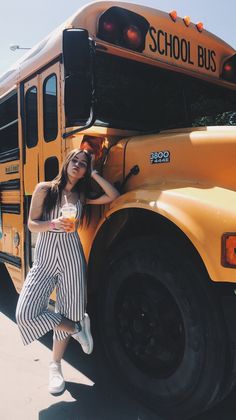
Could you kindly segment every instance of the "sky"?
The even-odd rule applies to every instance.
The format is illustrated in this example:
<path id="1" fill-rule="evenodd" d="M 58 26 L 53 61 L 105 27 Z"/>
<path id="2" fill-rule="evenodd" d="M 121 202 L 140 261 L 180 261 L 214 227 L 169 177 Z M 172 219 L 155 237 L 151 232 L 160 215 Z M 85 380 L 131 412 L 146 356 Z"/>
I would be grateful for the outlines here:
<path id="1" fill-rule="evenodd" d="M 0 20 L 0 74 L 4 73 L 26 51 L 22 50 L 11 51 L 8 46 L 15 44 L 25 47 L 32 47 L 79 9 L 83 5 L 90 3 L 90 1 L 84 0 L 42 0 L 38 1 L 26 0 L 2 0 Z M 144 4 L 157 9 L 168 12 L 172 10 L 176 10 L 179 16 L 183 17 L 187 15 L 191 17 L 191 21 L 195 23 L 199 21 L 204 22 L 204 28 L 218 36 L 228 43 L 236 49 L 236 33 L 235 28 L 236 4 L 236 0 L 226 0 L 222 1 L 210 0 L 131 0 L 132 3 Z"/>

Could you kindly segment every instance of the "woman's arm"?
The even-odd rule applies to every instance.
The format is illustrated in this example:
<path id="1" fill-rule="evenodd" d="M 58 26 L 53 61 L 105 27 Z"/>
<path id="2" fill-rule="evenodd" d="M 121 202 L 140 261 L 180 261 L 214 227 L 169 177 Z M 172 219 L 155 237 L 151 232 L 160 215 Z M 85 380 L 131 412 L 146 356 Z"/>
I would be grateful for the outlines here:
<path id="1" fill-rule="evenodd" d="M 42 216 L 43 212 L 43 205 L 49 186 L 49 184 L 45 182 L 40 182 L 36 187 L 33 193 L 31 203 L 29 214 L 28 223 L 28 227 L 30 231 L 35 233 L 44 232 L 54 229 L 62 229 L 66 231 L 70 228 L 71 223 L 67 220 L 60 217 L 56 219 L 45 221 L 40 220 Z"/>
<path id="2" fill-rule="evenodd" d="M 115 187 L 113 187 L 111 183 L 106 180 L 101 176 L 97 173 L 98 172 L 93 170 L 92 169 L 91 176 L 100 186 L 104 191 L 106 193 L 96 199 L 88 199 L 86 200 L 86 204 L 106 204 L 110 203 L 120 195 L 118 191 Z"/>
<path id="3" fill-rule="evenodd" d="M 28 223 L 28 227 L 31 232 L 44 232 L 49 230 L 50 228 L 50 221 L 42 221 L 40 220 L 42 216 L 43 210 L 43 205 L 44 201 L 47 191 L 48 186 L 46 183 L 42 182 L 42 183 L 37 184 L 32 196 L 31 204 L 29 214 Z"/>

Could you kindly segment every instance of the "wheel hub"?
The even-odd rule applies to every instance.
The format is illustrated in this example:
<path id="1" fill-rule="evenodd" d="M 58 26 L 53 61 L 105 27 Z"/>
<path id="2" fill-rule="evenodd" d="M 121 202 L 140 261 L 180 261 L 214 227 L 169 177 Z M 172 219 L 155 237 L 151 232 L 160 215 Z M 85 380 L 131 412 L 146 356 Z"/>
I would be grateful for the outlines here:
<path id="1" fill-rule="evenodd" d="M 116 302 L 116 325 L 118 334 L 122 345 L 127 355 L 136 366 L 143 371 L 156 377 L 166 377 L 172 374 L 177 368 L 183 357 L 185 339 L 184 336 L 184 329 L 181 314 L 176 302 L 166 287 L 163 286 L 156 278 L 145 275 L 136 274 L 126 279 L 119 291 Z"/>

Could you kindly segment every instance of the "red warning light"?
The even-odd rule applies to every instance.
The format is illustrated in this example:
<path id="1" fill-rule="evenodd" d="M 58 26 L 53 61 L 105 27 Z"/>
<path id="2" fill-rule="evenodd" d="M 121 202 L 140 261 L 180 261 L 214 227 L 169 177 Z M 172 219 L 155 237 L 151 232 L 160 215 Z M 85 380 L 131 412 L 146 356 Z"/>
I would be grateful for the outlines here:
<path id="1" fill-rule="evenodd" d="M 107 42 L 115 41 L 115 40 L 117 33 L 117 26 L 114 22 L 108 21 L 103 21 L 102 28 L 103 35 L 105 40 L 109 41 Z"/>
<path id="2" fill-rule="evenodd" d="M 145 45 L 146 37 L 150 24 L 144 17 L 138 14 L 120 7 L 112 6 L 106 11 L 102 14 L 99 20 L 98 30 L 97 37 L 112 44 L 125 48 L 138 52 L 143 52 Z"/>
<path id="3" fill-rule="evenodd" d="M 233 68 L 232 65 L 230 65 L 229 63 L 224 66 L 224 70 L 227 72 L 231 72 Z"/>
<path id="4" fill-rule="evenodd" d="M 222 73 L 221 75 L 222 79 L 232 83 L 236 83 L 236 54 L 232 56 L 225 61 L 222 68 Z"/>
<path id="5" fill-rule="evenodd" d="M 108 22 L 103 22 L 103 27 L 106 32 L 113 32 L 115 28 L 115 27 L 114 23 Z"/>
<path id="6" fill-rule="evenodd" d="M 133 25 L 129 25 L 131 26 L 126 27 L 123 32 L 125 41 L 128 47 L 129 47 L 135 50 L 140 48 L 142 41 L 142 35 L 140 30 L 137 26 Z"/>

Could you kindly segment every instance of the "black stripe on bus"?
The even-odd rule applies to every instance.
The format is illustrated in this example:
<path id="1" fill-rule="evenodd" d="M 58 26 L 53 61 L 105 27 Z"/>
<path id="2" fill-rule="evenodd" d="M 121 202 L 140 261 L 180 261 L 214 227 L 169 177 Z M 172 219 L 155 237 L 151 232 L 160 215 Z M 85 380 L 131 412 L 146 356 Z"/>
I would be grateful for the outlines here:
<path id="1" fill-rule="evenodd" d="M 0 163 L 2 163 L 10 161 L 19 160 L 20 155 L 20 151 L 19 148 L 15 148 L 17 149 L 13 149 L 6 151 L 0 153 Z"/>
<path id="2" fill-rule="evenodd" d="M 15 180 L 11 180 L 0 182 L 0 189 L 1 191 L 12 190 L 19 190 L 20 188 L 20 179 L 13 179 Z"/>
<path id="3" fill-rule="evenodd" d="M 32 196 L 25 196 L 24 201 L 24 221 L 25 231 L 24 250 L 24 254 L 25 264 L 26 270 L 30 268 L 32 265 L 32 250 L 31 245 L 32 247 L 31 238 L 31 233 L 27 227 L 27 223 L 29 212 L 31 201 Z"/>
<path id="4" fill-rule="evenodd" d="M 15 266 L 19 268 L 21 268 L 21 258 L 19 257 L 14 256 L 10 254 L 4 252 L 0 252 L 0 262 L 4 263 L 8 263 Z"/>
<path id="5" fill-rule="evenodd" d="M 0 104 L 1 104 L 12 97 L 13 96 L 17 94 L 17 90 L 15 89 L 12 91 L 11 92 L 0 99 Z M 3 77 L 7 75 L 6 74 L 4 75 L 0 78 L 0 81 L 3 81 L 5 77 Z"/>
<path id="6" fill-rule="evenodd" d="M 1 210 L 3 213 L 20 214 L 20 204 L 1 204 Z"/>
<path id="7" fill-rule="evenodd" d="M 24 89 L 24 85 L 22 82 L 20 85 L 20 112 L 22 123 L 22 137 L 23 141 L 22 156 L 22 160 L 24 165 L 26 162 L 26 143 L 25 138 L 26 140 L 26 127 L 25 108 L 25 98 Z"/>

